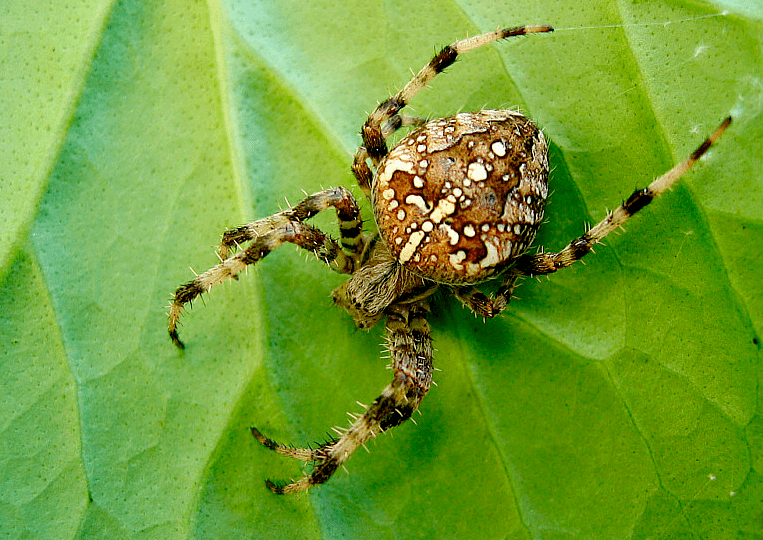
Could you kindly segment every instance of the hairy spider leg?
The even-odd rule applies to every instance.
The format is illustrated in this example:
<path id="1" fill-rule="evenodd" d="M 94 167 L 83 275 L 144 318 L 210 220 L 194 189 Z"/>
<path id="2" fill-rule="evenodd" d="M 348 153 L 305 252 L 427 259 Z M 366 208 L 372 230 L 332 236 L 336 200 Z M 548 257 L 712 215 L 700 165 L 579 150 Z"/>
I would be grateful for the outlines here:
<path id="1" fill-rule="evenodd" d="M 225 233 L 220 251 L 222 262 L 177 289 L 170 307 L 168 327 L 169 335 L 175 345 L 182 349 L 184 345 L 178 336 L 177 325 L 184 306 L 226 279 L 235 278 L 248 266 L 257 262 L 286 242 L 292 243 L 314 254 L 337 272 L 350 274 L 355 270 L 360 254 L 354 252 L 363 245 L 362 224 L 359 208 L 353 196 L 346 188 L 338 187 L 315 193 L 289 209 Z M 337 242 L 325 233 L 303 221 L 332 206 L 337 209 L 342 244 L 351 254 L 345 253 Z M 229 256 L 229 248 L 244 242 L 252 242 L 246 249 Z"/>
<path id="2" fill-rule="evenodd" d="M 337 438 L 316 449 L 291 448 L 277 443 L 263 436 L 255 427 L 251 431 L 260 443 L 282 455 L 315 463 L 312 471 L 298 480 L 288 484 L 277 484 L 269 480 L 265 483 L 274 493 L 281 494 L 298 492 L 326 482 L 357 448 L 372 438 L 404 422 L 416 411 L 432 384 L 433 353 L 430 329 L 425 317 L 429 309 L 424 300 L 405 305 L 396 304 L 388 308 L 386 326 L 386 345 L 390 353 L 392 367 L 394 374 L 392 382 L 383 390 L 381 394 L 352 425 Z"/>
<path id="3" fill-rule="evenodd" d="M 669 188 L 698 161 L 718 139 L 732 122 L 732 117 L 727 117 L 703 143 L 686 159 L 655 180 L 645 188 L 635 190 L 627 200 L 584 234 L 572 241 L 559 252 L 549 253 L 524 254 L 516 259 L 514 266 L 510 268 L 494 298 L 490 298 L 473 286 L 453 289 L 457 298 L 479 316 L 490 318 L 497 315 L 506 308 L 518 276 L 546 275 L 571 265 L 593 250 L 593 247 L 614 230 L 620 227 L 632 216 Z"/>
<path id="4" fill-rule="evenodd" d="M 330 446 L 333 442 L 326 443 L 316 448 L 297 448 L 281 444 L 266 437 L 255 427 L 251 427 L 250 429 L 253 436 L 264 446 L 272 450 L 281 455 L 304 461 L 320 461 L 327 458 L 326 448 Z"/>
<path id="5" fill-rule="evenodd" d="M 364 192 L 366 196 L 370 199 L 371 184 L 373 175 L 368 165 L 367 161 L 369 157 L 365 147 L 361 146 L 356 152 L 351 169 L 359 185 Z M 427 120 L 422 118 L 396 114 L 387 121 L 382 128 L 382 133 L 385 140 L 391 136 L 396 131 L 402 127 L 421 126 L 426 124 Z"/>
<path id="6" fill-rule="evenodd" d="M 454 295 L 463 305 L 467 307 L 477 316 L 485 318 L 492 318 L 496 316 L 506 309 L 511 298 L 519 275 L 512 273 L 508 273 L 504 278 L 500 286 L 491 297 L 481 291 L 475 286 L 454 287 L 452 290 Z"/>
<path id="7" fill-rule="evenodd" d="M 220 258 L 224 259 L 228 257 L 231 251 L 243 243 L 251 241 L 265 234 L 274 229 L 279 221 L 304 221 L 311 218 L 320 212 L 332 206 L 336 208 L 342 246 L 351 253 L 358 254 L 362 252 L 364 245 L 362 234 L 362 221 L 359 207 L 353 195 L 345 187 L 335 187 L 312 194 L 296 205 L 286 210 L 269 217 L 254 221 L 242 226 L 227 231 L 223 234 L 219 251 Z"/>
<path id="8" fill-rule="evenodd" d="M 514 270 L 517 274 L 530 276 L 550 274 L 562 268 L 569 266 L 591 252 L 594 245 L 598 243 L 610 233 L 624 224 L 628 219 L 675 183 L 717 140 L 732 122 L 730 115 L 714 131 L 689 157 L 655 180 L 645 188 L 635 190 L 627 200 L 584 234 L 572 241 L 560 251 L 555 253 L 539 253 L 532 255 L 524 255 L 518 258 Z"/>
<path id="9" fill-rule="evenodd" d="M 502 29 L 457 41 L 445 47 L 405 85 L 402 90 L 378 105 L 365 122 L 361 131 L 363 144 L 356 153 L 352 168 L 354 174 L 360 185 L 367 193 L 370 189 L 372 174 L 365 160 L 370 159 L 375 167 L 388 152 L 386 141 L 386 126 L 397 124 L 395 118 L 417 93 L 427 86 L 433 78 L 455 62 L 458 56 L 494 42 L 514 36 L 553 31 L 553 27 L 546 25 L 532 25 L 506 29 Z"/>

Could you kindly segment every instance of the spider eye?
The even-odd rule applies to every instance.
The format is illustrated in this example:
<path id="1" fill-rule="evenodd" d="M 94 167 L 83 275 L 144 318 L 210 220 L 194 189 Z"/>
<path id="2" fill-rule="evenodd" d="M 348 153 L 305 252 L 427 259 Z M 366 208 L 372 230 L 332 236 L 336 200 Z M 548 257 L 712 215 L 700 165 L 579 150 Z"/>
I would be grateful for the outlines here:
<path id="1" fill-rule="evenodd" d="M 422 276 L 435 281 L 456 284 L 478 283 L 492 276 L 525 250 L 531 243 L 542 217 L 547 193 L 548 166 L 546 141 L 534 123 L 515 111 L 486 111 L 466 113 L 428 123 L 401 140 L 379 164 L 372 188 L 374 211 L 381 236 L 398 262 Z"/>

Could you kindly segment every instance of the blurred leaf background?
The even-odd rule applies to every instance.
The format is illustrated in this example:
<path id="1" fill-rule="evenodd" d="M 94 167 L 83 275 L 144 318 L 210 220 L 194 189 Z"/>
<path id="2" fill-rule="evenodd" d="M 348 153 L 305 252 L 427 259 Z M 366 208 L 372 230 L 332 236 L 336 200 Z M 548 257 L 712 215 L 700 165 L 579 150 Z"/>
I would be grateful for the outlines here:
<path id="1" fill-rule="evenodd" d="M 761 5 L 742 1 L 560 1 L 296 2 L 291 0 L 10 2 L 0 7 L 0 422 L 0 518 L 4 538 L 546 538 L 760 538 L 763 533 L 763 439 L 760 336 L 763 323 L 763 79 Z M 556 33 L 514 39 L 468 54 L 413 101 L 412 114 L 435 117 L 485 107 L 517 107 L 537 120 L 552 143 L 553 193 L 537 244 L 556 250 L 632 192 L 685 156 L 731 111 L 736 121 L 704 161 L 583 264 L 541 281 L 527 280 L 502 318 L 482 323 L 445 296 L 432 309 L 439 375 L 417 421 L 377 440 L 325 486 L 300 496 L 276 497 L 264 488 L 263 479 L 297 477 L 300 466 L 259 447 L 247 430 L 253 424 L 274 438 L 301 445 L 319 440 L 361 402 L 373 400 L 390 378 L 380 354 L 381 327 L 363 333 L 330 303 L 329 292 L 343 280 L 295 249 L 282 248 L 237 283 L 218 287 L 184 319 L 185 354 L 177 352 L 166 337 L 165 308 L 174 287 L 216 262 L 212 249 L 224 229 L 267 215 L 321 187 L 354 184 L 348 167 L 366 115 L 446 43 L 501 26 L 554 24 Z M 332 231 L 333 215 L 315 221 Z"/>

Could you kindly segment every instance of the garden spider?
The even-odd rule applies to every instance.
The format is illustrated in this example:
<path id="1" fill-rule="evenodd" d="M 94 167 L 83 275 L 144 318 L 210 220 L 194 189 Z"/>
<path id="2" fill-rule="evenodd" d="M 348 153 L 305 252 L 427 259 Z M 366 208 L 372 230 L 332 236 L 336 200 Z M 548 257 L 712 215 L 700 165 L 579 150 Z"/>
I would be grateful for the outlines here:
<path id="1" fill-rule="evenodd" d="M 689 157 L 643 189 L 636 190 L 621 206 L 558 252 L 527 254 L 543 216 L 548 189 L 548 147 L 542 132 L 522 114 L 509 110 L 483 110 L 430 121 L 404 116 L 399 113 L 426 84 L 455 61 L 458 55 L 511 36 L 554 31 L 550 26 L 526 26 L 487 33 L 452 43 L 436 55 L 402 90 L 379 105 L 362 125 L 362 145 L 357 151 L 351 168 L 362 190 L 370 198 L 379 233 L 364 233 L 358 203 L 344 186 L 319 191 L 289 209 L 223 233 L 219 253 L 221 262 L 176 290 L 169 312 L 169 336 L 178 347 L 183 348 L 176 328 L 184 306 L 215 285 L 238 274 L 288 241 L 312 253 L 334 270 L 351 277 L 333 292 L 333 300 L 350 314 L 359 328 L 369 328 L 386 317 L 386 343 L 394 373 L 393 380 L 348 428 L 315 449 L 287 447 L 268 439 L 255 428 L 250 429 L 260 443 L 282 455 L 314 463 L 311 472 L 288 484 L 265 483 L 274 493 L 295 493 L 326 482 L 361 444 L 410 418 L 430 388 L 433 368 L 432 340 L 426 317 L 429 297 L 439 288 L 449 291 L 479 317 L 492 318 L 505 310 L 519 276 L 548 275 L 584 257 L 596 244 L 669 187 L 701 157 L 731 123 L 729 117 Z M 337 210 L 340 242 L 305 221 L 331 206 Z M 417 128 L 388 151 L 387 138 L 403 125 Z M 501 278 L 496 292 L 489 297 L 475 286 L 492 278 Z"/>

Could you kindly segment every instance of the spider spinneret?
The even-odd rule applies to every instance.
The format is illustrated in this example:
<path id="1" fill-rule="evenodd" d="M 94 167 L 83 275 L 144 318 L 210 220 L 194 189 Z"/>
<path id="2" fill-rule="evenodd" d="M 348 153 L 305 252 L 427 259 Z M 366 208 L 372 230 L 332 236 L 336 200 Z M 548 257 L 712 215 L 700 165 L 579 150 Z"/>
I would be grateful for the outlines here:
<path id="1" fill-rule="evenodd" d="M 526 253 L 541 221 L 548 190 L 549 165 L 545 138 L 533 122 L 514 110 L 486 110 L 428 121 L 399 114 L 412 98 L 461 54 L 507 37 L 554 31 L 550 26 L 524 26 L 482 34 L 447 45 L 396 94 L 379 105 L 368 118 L 361 129 L 363 144 L 356 153 L 351 169 L 361 188 L 371 199 L 379 232 L 363 233 L 359 204 L 345 187 L 330 188 L 313 194 L 289 209 L 225 232 L 219 249 L 220 263 L 177 288 L 170 306 L 168 329 L 171 340 L 182 349 L 177 327 L 183 307 L 220 282 L 233 278 L 287 242 L 313 253 L 333 270 L 350 276 L 332 295 L 336 305 L 345 309 L 359 328 L 369 328 L 384 319 L 393 379 L 346 429 L 334 428 L 338 436 L 315 448 L 295 448 L 274 442 L 252 427 L 252 434 L 264 446 L 284 456 L 314 463 L 311 472 L 288 484 L 265 483 L 276 494 L 299 492 L 327 481 L 358 447 L 377 435 L 406 421 L 415 412 L 432 385 L 433 359 L 432 338 L 426 318 L 429 298 L 439 287 L 448 290 L 477 316 L 494 317 L 506 308 L 518 277 L 550 274 L 583 258 L 596 244 L 669 187 L 703 155 L 731 123 L 729 116 L 689 157 L 642 189 L 636 190 L 621 206 L 558 252 Z M 305 221 L 331 206 L 336 210 L 340 235 L 339 242 Z M 389 151 L 386 139 L 402 126 L 418 126 Z M 500 286 L 490 297 L 475 286 L 491 278 L 500 278 Z"/>

